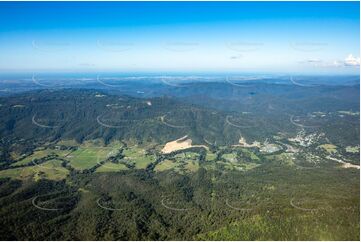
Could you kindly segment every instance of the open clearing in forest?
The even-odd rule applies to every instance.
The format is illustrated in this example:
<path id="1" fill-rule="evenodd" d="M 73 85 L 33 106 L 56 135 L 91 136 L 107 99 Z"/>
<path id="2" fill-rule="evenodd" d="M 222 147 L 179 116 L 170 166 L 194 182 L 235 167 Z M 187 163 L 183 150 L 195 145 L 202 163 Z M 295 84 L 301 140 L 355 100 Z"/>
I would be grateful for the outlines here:
<path id="1" fill-rule="evenodd" d="M 167 154 L 168 154 L 175 151 L 182 150 L 194 147 L 200 147 L 204 148 L 208 150 L 208 147 L 203 145 L 192 145 L 192 139 L 187 139 L 188 135 L 186 135 L 176 140 L 166 143 L 164 147 L 161 151 L 162 153 Z"/>

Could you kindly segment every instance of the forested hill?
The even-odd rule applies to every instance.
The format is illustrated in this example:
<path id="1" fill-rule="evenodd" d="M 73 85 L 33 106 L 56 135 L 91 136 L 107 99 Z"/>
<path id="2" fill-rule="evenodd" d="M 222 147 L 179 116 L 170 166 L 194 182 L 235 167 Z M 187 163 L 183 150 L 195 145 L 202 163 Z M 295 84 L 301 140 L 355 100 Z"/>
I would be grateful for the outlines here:
<path id="1" fill-rule="evenodd" d="M 221 141 L 224 136 L 231 142 L 237 142 L 238 135 L 225 124 L 226 114 L 216 111 L 179 102 L 167 97 L 159 97 L 148 99 L 132 98 L 134 97 L 112 95 L 93 90 L 78 90 L 72 89 L 55 91 L 45 90 L 25 93 L 10 97 L 0 99 L 0 118 L 1 124 L 0 133 L 2 137 L 12 138 L 49 140 L 60 139 L 75 139 L 79 142 L 89 139 L 103 138 L 106 143 L 113 139 L 134 139 L 140 142 L 162 142 L 186 135 L 191 136 L 195 142 L 200 142 L 207 134 L 213 136 L 217 135 Z"/>
<path id="2" fill-rule="evenodd" d="M 333 142 L 340 144 L 349 144 L 358 143 L 359 137 L 355 131 L 358 127 L 358 116 L 348 115 L 339 115 L 345 111 L 356 110 L 357 91 L 353 88 L 345 90 L 341 87 L 330 90 L 320 87 L 316 88 L 296 87 L 292 94 L 283 95 L 282 87 L 275 86 L 278 95 L 270 94 L 260 87 L 246 90 L 235 88 L 236 96 L 224 93 L 216 98 L 212 96 L 212 89 L 215 84 L 204 84 L 202 89 L 211 91 L 208 98 L 201 95 L 197 97 L 189 93 L 187 88 L 181 88 L 184 95 L 188 92 L 189 96 L 168 95 L 149 98 L 140 98 L 117 94 L 112 94 L 106 91 L 79 89 L 44 90 L 23 93 L 8 97 L 0 98 L 0 136 L 7 142 L 20 139 L 31 140 L 51 141 L 61 139 L 75 139 L 79 142 L 101 138 L 107 143 L 114 139 L 129 140 L 134 140 L 139 143 L 152 142 L 161 143 L 187 135 L 192 138 L 194 144 L 204 144 L 206 140 L 222 145 L 229 145 L 236 144 L 241 135 L 251 142 L 257 140 L 264 140 L 280 132 L 295 135 L 301 127 L 294 124 L 290 119 L 294 116 L 300 118 L 304 124 L 313 124 L 319 132 L 327 133 L 328 138 Z M 329 115 L 315 120 L 314 115 L 319 116 L 321 112 Z M 350 93 L 347 97 L 346 92 Z"/>

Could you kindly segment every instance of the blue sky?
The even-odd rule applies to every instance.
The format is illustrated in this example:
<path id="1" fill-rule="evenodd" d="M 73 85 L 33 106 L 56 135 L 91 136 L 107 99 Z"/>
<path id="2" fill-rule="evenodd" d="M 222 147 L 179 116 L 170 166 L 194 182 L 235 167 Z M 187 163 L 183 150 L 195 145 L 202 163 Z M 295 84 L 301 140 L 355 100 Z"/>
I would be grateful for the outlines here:
<path id="1" fill-rule="evenodd" d="M 53 2 L 49 3 L 39 2 L 28 3 L 18 2 L 0 2 L 0 71 L 108 71 L 197 72 L 250 72 L 352 74 L 359 73 L 360 53 L 360 23 L 359 2 L 197 2 Z"/>

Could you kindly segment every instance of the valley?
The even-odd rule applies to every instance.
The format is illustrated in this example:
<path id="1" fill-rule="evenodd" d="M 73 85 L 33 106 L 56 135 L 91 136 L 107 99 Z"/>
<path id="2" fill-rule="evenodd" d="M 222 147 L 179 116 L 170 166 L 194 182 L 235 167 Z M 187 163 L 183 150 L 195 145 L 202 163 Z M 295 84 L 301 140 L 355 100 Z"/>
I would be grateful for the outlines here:
<path id="1" fill-rule="evenodd" d="M 259 103 L 254 102 L 253 112 L 221 109 L 217 100 L 210 101 L 206 107 L 196 102 L 192 104 L 180 98 L 159 96 L 146 99 L 94 90 L 72 89 L 51 91 L 43 90 L 19 94 L 1 99 L 0 116 L 3 125 L 0 130 L 2 135 L 0 180 L 1 226 L 0 235 L 5 239 L 71 239 L 94 240 L 104 239 L 123 240 L 172 240 L 197 239 L 216 240 L 220 239 L 251 240 L 267 239 L 308 240 L 358 239 L 359 189 L 359 172 L 358 113 L 344 110 L 355 109 L 351 104 L 348 109 L 336 109 L 332 106 L 326 110 L 306 112 L 302 111 L 290 116 L 286 110 L 294 109 L 294 101 L 285 104 L 283 109 L 267 112 L 257 112 Z M 46 224 L 47 228 L 41 233 L 31 233 Z M 60 227 L 66 233 L 58 234 L 54 227 Z M 25 220 L 30 216 L 35 219 Z"/>

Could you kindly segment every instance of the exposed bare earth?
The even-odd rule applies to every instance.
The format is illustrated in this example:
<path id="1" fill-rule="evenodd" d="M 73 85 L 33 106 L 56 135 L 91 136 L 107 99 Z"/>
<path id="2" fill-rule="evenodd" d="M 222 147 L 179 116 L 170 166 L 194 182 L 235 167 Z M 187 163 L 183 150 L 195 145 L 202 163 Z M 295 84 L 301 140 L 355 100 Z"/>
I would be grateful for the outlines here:
<path id="1" fill-rule="evenodd" d="M 339 163 L 341 163 L 343 168 L 353 168 L 360 169 L 360 166 L 358 165 L 356 165 L 349 163 L 343 161 L 333 157 L 327 156 L 326 158 L 333 160 Z"/>
<path id="2" fill-rule="evenodd" d="M 202 147 L 206 149 L 208 149 L 208 147 L 203 145 L 192 145 L 192 141 L 191 139 L 187 139 L 188 136 L 187 135 L 185 136 L 173 141 L 171 141 L 165 144 L 165 145 L 161 151 L 162 153 L 167 154 L 175 151 L 182 150 L 194 147 Z"/>
<path id="3" fill-rule="evenodd" d="M 232 145 L 236 147 L 236 146 L 249 148 L 252 147 L 258 147 L 258 148 L 262 145 L 259 142 L 255 141 L 251 144 L 248 144 L 245 139 L 244 137 L 243 139 L 242 135 L 239 140 L 239 144 L 235 145 Z"/>

